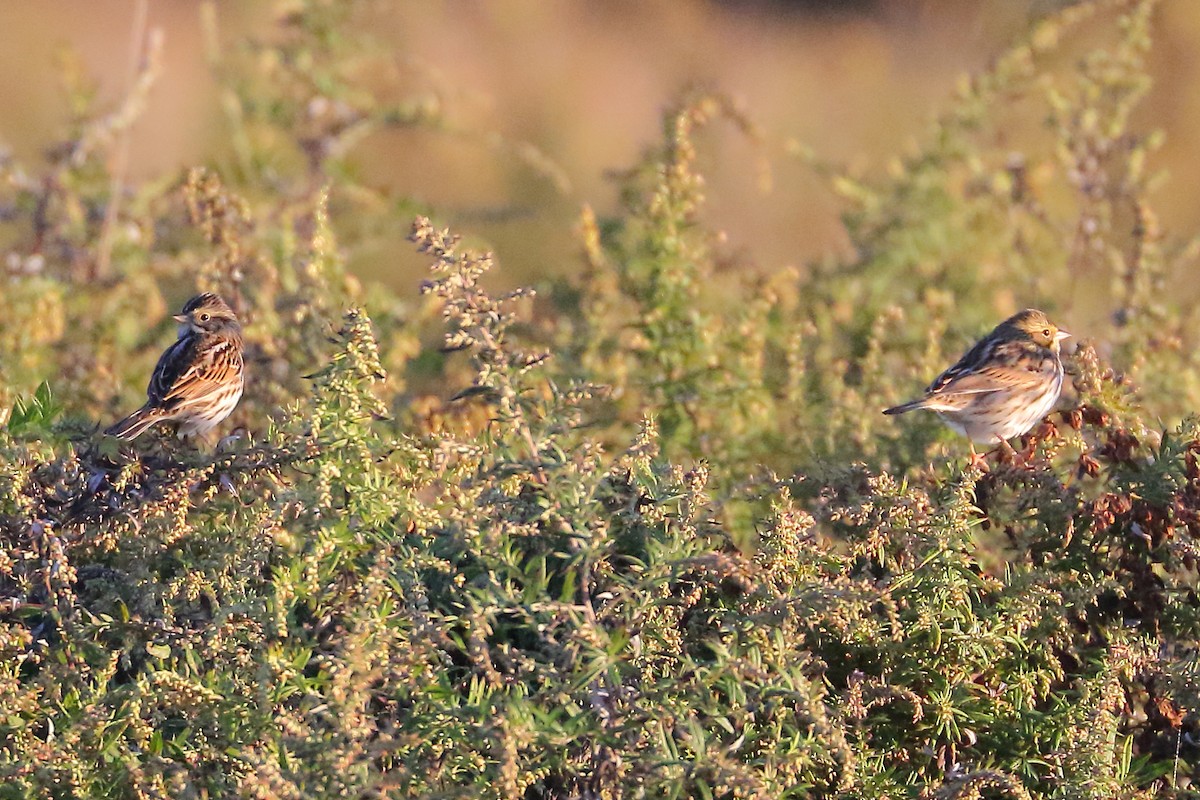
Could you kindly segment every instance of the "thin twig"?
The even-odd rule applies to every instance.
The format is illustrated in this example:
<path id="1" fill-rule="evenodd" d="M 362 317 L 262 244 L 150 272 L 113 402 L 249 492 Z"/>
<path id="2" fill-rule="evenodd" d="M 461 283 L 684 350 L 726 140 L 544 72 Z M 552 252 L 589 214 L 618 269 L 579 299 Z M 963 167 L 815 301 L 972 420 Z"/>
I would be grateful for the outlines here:
<path id="1" fill-rule="evenodd" d="M 110 192 L 97 247 L 97 254 L 92 279 L 101 279 L 107 276 L 110 268 L 113 236 L 122 196 L 122 188 L 128 169 L 131 145 L 131 132 L 133 119 L 119 134 L 111 153 L 110 170 Z M 148 12 L 148 0 L 137 0 L 134 11 L 129 52 L 129 61 L 125 89 L 127 97 L 135 91 L 143 55 L 146 48 L 146 32 Z"/>
<path id="2" fill-rule="evenodd" d="M 1177 743 L 1174 760 L 1171 785 L 1173 789 L 1177 789 L 1178 785 L 1177 780 L 1180 757 L 1182 736 L 1182 724 L 1177 728 Z"/>

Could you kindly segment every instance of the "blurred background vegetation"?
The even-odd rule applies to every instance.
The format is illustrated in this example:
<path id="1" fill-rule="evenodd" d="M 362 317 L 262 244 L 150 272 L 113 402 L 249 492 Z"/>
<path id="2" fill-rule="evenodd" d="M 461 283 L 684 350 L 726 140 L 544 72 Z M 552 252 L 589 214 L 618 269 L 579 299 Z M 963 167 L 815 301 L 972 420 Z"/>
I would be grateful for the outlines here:
<path id="1" fill-rule="evenodd" d="M 716 128 L 702 163 L 713 201 L 705 213 L 726 235 L 730 269 L 772 271 L 850 250 L 838 216 L 845 206 L 795 153 L 807 149 L 862 174 L 913 152 L 964 75 L 987 66 L 1037 18 L 1068 3 L 1043 0 L 962 3 L 955 0 L 745 0 L 726 2 L 529 2 L 355 3 L 342 36 L 370 39 L 369 50 L 357 52 L 356 85 L 383 103 L 400 100 L 419 106 L 425 123 L 370 130 L 346 156 L 346 165 L 365 185 L 431 210 L 496 251 L 506 267 L 502 280 L 515 285 L 574 270 L 571 226 L 583 202 L 605 215 L 615 209 L 617 192 L 609 173 L 632 166 L 657 136 L 660 112 L 689 83 L 725 91 L 744 106 L 762 138 L 755 143 Z M 39 154 L 60 129 L 70 103 L 61 88 L 61 63 L 68 60 L 94 83 L 99 106 L 114 104 L 127 90 L 138 25 L 163 31 L 162 68 L 130 135 L 129 177 L 136 182 L 200 163 L 226 164 L 236 159 L 219 73 L 210 68 L 214 45 L 226 54 L 248 38 L 273 40 L 286 5 L 266 2 L 151 3 L 142 22 L 132 1 L 84 9 L 67 0 L 0 7 L 8 45 L 0 55 L 0 101 L 8 111 L 0 125 L 0 140 L 24 161 Z M 1152 159 L 1173 176 L 1158 205 L 1165 226 L 1185 230 L 1200 214 L 1200 195 L 1185 188 L 1200 182 L 1200 97 L 1193 89 L 1200 76 L 1200 11 L 1184 0 L 1161 5 L 1156 47 L 1147 60 L 1154 87 L 1136 112 L 1138 129 L 1163 129 L 1167 143 Z M 424 268 L 402 242 L 407 226 L 399 212 L 393 227 L 372 231 L 347 252 L 351 271 L 408 293 Z M 1017 144 L 1042 121 L 1029 116 L 997 133 L 998 145 Z M 217 21 L 215 45 L 200 17 L 204 5 Z M 1060 58 L 1069 59 L 1088 41 L 1086 30 Z"/>

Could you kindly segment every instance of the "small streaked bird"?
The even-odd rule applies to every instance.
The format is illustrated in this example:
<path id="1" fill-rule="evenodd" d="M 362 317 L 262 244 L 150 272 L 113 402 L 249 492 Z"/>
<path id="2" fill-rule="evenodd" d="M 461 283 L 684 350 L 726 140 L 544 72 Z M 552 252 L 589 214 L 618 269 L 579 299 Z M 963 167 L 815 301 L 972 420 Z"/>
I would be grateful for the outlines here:
<path id="1" fill-rule="evenodd" d="M 128 440 L 135 438 L 158 422 L 177 421 L 179 437 L 205 434 L 230 415 L 239 401 L 244 387 L 242 336 L 240 324 L 234 312 L 218 295 L 203 293 L 192 298 L 174 318 L 179 324 L 178 339 L 160 356 L 147 389 L 147 402 L 139 409 L 107 429 L 105 434 Z"/>
<path id="2" fill-rule="evenodd" d="M 917 408 L 935 411 L 949 427 L 976 442 L 1002 444 L 1029 431 L 1052 410 L 1060 395 L 1064 374 L 1060 353 L 1060 342 L 1071 335 L 1055 326 L 1041 310 L 1026 309 L 1005 320 L 930 384 L 921 398 L 887 409 L 882 413 L 894 416 Z"/>

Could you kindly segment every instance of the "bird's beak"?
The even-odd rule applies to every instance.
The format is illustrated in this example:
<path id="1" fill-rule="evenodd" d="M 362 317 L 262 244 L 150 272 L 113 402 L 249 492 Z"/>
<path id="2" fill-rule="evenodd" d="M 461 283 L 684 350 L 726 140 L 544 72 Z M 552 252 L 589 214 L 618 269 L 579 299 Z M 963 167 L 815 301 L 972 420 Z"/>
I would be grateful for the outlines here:
<path id="1" fill-rule="evenodd" d="M 173 315 L 173 319 L 180 324 L 184 324 L 188 323 L 189 319 L 187 315 L 183 314 L 179 314 L 177 315 Z"/>
<path id="2" fill-rule="evenodd" d="M 1055 336 L 1055 341 L 1060 342 L 1063 340 L 1071 337 L 1071 334 L 1067 331 L 1059 329 Z"/>

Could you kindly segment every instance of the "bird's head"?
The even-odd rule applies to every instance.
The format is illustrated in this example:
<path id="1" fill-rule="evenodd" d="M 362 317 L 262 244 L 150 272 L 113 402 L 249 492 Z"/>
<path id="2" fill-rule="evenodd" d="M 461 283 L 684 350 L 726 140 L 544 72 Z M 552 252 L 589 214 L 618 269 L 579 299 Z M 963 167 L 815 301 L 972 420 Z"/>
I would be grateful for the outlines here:
<path id="1" fill-rule="evenodd" d="M 212 334 L 227 332 L 240 332 L 240 326 L 236 315 L 223 299 L 212 293 L 202 293 L 189 300 L 178 315 L 174 315 L 174 320 L 179 323 L 179 333 L 181 337 L 189 333 Z"/>
<path id="2" fill-rule="evenodd" d="M 1036 309 L 1025 309 L 1011 317 L 1000 325 L 998 331 L 1007 334 L 1009 338 L 1029 340 L 1058 354 L 1062 340 L 1072 335 L 1053 324 L 1044 312 Z"/>

